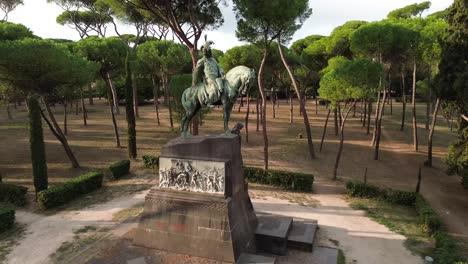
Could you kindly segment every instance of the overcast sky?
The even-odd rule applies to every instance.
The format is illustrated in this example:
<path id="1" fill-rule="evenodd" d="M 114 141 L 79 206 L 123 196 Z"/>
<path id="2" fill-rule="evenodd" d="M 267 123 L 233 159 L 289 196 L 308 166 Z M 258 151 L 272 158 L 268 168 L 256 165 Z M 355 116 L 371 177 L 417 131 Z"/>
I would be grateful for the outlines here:
<path id="1" fill-rule="evenodd" d="M 313 10 L 313 14 L 305 23 L 301 29 L 294 35 L 293 41 L 314 34 L 329 35 L 334 28 L 348 21 L 353 20 L 378 21 L 384 18 L 392 10 L 417 2 L 422 2 L 425 0 L 314 0 L 310 0 L 310 6 Z M 60 38 L 78 40 L 79 36 L 75 30 L 71 29 L 66 26 L 62 26 L 56 23 L 56 18 L 63 10 L 54 4 L 50 4 L 45 0 L 25 0 L 23 5 L 18 7 L 9 17 L 9 22 L 22 23 L 28 27 L 37 35 L 43 38 Z M 236 23 L 235 17 L 231 6 L 226 7 L 221 7 L 225 22 L 223 26 L 212 32 L 207 32 L 209 38 L 215 42 L 214 48 L 225 51 L 231 47 L 243 44 L 237 40 L 235 35 Z M 432 0 L 432 5 L 430 9 L 426 14 L 445 9 L 453 3 L 453 0 Z M 122 32 L 131 32 L 131 28 L 121 25 Z M 108 35 L 115 34 L 109 29 Z"/>

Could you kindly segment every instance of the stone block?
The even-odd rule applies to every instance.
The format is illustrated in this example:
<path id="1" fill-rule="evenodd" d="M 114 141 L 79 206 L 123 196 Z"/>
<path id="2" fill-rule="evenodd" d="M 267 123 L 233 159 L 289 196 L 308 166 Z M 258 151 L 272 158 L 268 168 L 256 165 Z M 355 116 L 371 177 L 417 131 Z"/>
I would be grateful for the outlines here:
<path id="1" fill-rule="evenodd" d="M 278 255 L 286 255 L 287 251 L 288 234 L 289 234 L 293 221 L 293 219 L 289 217 L 286 217 L 274 215 L 261 214 L 263 215 L 257 215 L 258 219 L 258 225 L 255 232 L 256 240 L 256 245 L 260 250 Z"/>
<path id="2" fill-rule="evenodd" d="M 294 220 L 288 238 L 288 248 L 312 252 L 314 240 L 315 238 L 318 226 L 315 222 L 302 221 Z"/>

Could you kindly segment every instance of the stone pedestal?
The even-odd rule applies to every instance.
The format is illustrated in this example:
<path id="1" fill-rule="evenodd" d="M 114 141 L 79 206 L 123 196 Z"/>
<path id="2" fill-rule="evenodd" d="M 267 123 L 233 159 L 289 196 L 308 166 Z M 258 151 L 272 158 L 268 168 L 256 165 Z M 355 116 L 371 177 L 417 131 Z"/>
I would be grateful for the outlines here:
<path id="1" fill-rule="evenodd" d="M 237 261 L 241 253 L 254 253 L 256 249 L 255 244 L 255 232 L 257 221 L 243 176 L 240 140 L 239 136 L 198 136 L 189 138 L 178 138 L 171 141 L 163 148 L 160 158 L 160 185 L 152 189 L 145 199 L 145 209 L 134 237 L 135 245 L 197 256 L 233 263 Z"/>

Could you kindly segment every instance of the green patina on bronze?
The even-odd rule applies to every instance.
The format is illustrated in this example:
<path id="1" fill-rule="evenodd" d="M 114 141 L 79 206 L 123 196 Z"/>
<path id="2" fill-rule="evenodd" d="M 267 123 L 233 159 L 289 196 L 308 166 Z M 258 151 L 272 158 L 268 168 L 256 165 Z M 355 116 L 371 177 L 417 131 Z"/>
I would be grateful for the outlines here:
<path id="1" fill-rule="evenodd" d="M 189 129 L 189 125 L 192 119 L 203 106 L 213 107 L 215 105 L 223 105 L 224 113 L 224 130 L 226 135 L 231 134 L 228 124 L 231 112 L 234 104 L 239 94 L 246 95 L 251 85 L 255 80 L 255 71 L 245 66 L 238 66 L 231 69 L 225 76 L 223 70 L 211 53 L 211 47 L 212 41 L 207 41 L 205 36 L 205 42 L 202 48 L 204 57 L 198 61 L 194 73 L 195 85 L 186 89 L 182 96 L 182 104 L 185 110 L 185 113 L 182 118 L 181 129 L 182 136 L 191 136 Z"/>

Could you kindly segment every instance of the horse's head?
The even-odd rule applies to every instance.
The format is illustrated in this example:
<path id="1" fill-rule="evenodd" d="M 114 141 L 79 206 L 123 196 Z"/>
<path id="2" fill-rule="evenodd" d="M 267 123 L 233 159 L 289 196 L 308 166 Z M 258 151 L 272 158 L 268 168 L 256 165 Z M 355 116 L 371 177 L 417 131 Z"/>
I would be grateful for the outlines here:
<path id="1" fill-rule="evenodd" d="M 239 90 L 239 93 L 242 95 L 246 95 L 250 89 L 251 86 L 255 83 L 256 79 L 255 70 L 249 68 L 247 72 L 242 76 L 242 84 Z"/>

